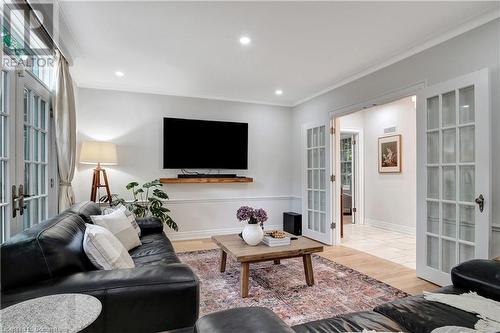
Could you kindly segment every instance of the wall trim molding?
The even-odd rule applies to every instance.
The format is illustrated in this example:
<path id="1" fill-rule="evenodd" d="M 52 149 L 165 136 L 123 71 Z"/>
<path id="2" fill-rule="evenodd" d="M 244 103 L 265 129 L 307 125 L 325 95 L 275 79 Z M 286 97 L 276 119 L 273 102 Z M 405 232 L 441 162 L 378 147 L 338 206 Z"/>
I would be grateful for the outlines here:
<path id="1" fill-rule="evenodd" d="M 252 104 L 290 108 L 294 105 L 291 103 L 280 103 L 257 100 L 252 100 L 222 97 L 220 96 L 179 94 L 174 92 L 145 87 L 138 87 L 130 85 L 119 84 L 110 84 L 98 82 L 84 82 L 80 81 L 76 83 L 77 88 L 86 89 L 109 90 L 107 91 L 125 92 L 141 94 L 160 95 L 183 98 L 188 98 L 203 99 L 223 102 Z"/>
<path id="2" fill-rule="evenodd" d="M 375 219 L 365 218 L 365 225 L 369 225 L 383 229 L 400 232 L 406 234 L 412 235 L 416 235 L 416 227 L 406 226 L 392 223 Z"/>
<path id="3" fill-rule="evenodd" d="M 171 204 L 175 205 L 178 204 L 185 204 L 208 203 L 215 203 L 220 202 L 224 203 L 235 202 L 250 201 L 248 202 L 257 201 L 278 201 L 297 200 L 301 200 L 301 198 L 296 196 L 288 195 L 281 195 L 277 196 L 263 196 L 241 197 L 236 197 L 214 198 L 205 198 L 183 199 L 171 199 L 163 201 L 168 205 Z"/>
<path id="4" fill-rule="evenodd" d="M 449 40 L 483 25 L 500 17 L 500 12 L 497 10 L 488 10 L 469 20 L 451 28 L 447 31 L 423 42 L 406 50 L 403 50 L 386 60 L 368 67 L 361 71 L 352 74 L 330 86 L 308 97 L 298 100 L 291 107 L 296 107 L 317 97 L 369 75 L 375 72 L 412 56 Z"/>
<path id="5" fill-rule="evenodd" d="M 230 228 L 212 229 L 198 230 L 200 231 L 170 232 L 172 231 L 165 232 L 169 239 L 173 241 L 188 240 L 203 239 L 210 238 L 215 235 L 239 234 L 243 229 L 244 224 L 242 223 L 240 227 Z M 266 225 L 265 228 L 267 230 L 282 230 L 282 225 Z"/>

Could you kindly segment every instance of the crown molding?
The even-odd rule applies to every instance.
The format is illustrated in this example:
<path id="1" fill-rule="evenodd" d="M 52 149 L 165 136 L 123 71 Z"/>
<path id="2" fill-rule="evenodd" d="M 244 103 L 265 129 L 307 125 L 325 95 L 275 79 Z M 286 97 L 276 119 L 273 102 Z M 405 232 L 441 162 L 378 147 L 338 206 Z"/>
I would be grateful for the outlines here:
<path id="1" fill-rule="evenodd" d="M 440 35 L 434 37 L 395 55 L 386 60 L 355 73 L 316 93 L 293 103 L 292 107 L 295 107 L 326 93 L 359 79 L 414 55 L 444 42 L 496 19 L 500 18 L 500 8 L 497 7 L 496 10 L 484 12 L 473 18 L 464 22 Z"/>
<path id="2" fill-rule="evenodd" d="M 177 94 L 172 92 L 154 89 L 143 88 L 139 88 L 131 86 L 125 85 L 119 85 L 99 83 L 85 82 L 77 82 L 76 85 L 78 88 L 106 90 L 127 92 L 147 94 L 161 95 L 174 97 L 189 98 L 205 99 L 217 101 L 230 102 L 253 104 L 282 107 L 291 108 L 293 105 L 290 103 L 276 103 L 256 100 L 236 99 L 229 98 L 217 96 L 205 95 L 191 95 Z"/>

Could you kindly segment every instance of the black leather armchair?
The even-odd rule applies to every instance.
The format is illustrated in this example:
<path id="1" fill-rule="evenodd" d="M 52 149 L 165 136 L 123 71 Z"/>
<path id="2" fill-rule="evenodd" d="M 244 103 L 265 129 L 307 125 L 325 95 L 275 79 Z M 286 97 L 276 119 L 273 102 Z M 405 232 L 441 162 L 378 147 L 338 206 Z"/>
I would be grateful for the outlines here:
<path id="1" fill-rule="evenodd" d="M 199 302 L 199 285 L 197 277 L 188 266 L 180 263 L 170 242 L 163 232 L 163 224 L 154 218 L 139 221 L 143 245 L 129 251 L 136 264 L 136 268 L 107 271 L 96 270 L 85 255 L 82 244 L 85 227 L 85 221 L 90 222 L 89 215 L 100 213 L 100 209 L 93 203 L 82 203 L 51 219 L 43 222 L 12 238 L 1 246 L 2 308 L 31 298 L 60 293 L 83 293 L 95 296 L 101 301 L 103 308 L 99 318 L 85 331 L 92 332 L 155 332 L 193 327 L 198 316 Z"/>

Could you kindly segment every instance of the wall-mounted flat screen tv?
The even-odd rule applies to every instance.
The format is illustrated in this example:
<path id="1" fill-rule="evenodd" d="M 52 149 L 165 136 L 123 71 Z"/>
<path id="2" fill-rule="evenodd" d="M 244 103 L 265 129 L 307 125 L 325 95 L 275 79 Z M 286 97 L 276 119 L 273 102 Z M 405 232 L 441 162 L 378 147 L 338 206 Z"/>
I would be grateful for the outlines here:
<path id="1" fill-rule="evenodd" d="M 248 169 L 248 123 L 213 121 L 174 118 L 164 118 L 163 153 L 163 168 L 169 169 Z"/>

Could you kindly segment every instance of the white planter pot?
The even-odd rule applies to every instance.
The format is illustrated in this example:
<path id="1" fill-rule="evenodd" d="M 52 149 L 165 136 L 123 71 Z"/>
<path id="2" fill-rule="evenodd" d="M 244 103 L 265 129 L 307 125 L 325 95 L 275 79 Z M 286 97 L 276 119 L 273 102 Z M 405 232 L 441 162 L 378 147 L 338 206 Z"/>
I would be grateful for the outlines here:
<path id="1" fill-rule="evenodd" d="M 264 237 L 264 233 L 260 225 L 258 224 L 247 224 L 244 228 L 242 233 L 242 237 L 245 242 L 249 245 L 253 246 L 257 245 L 262 241 Z"/>

